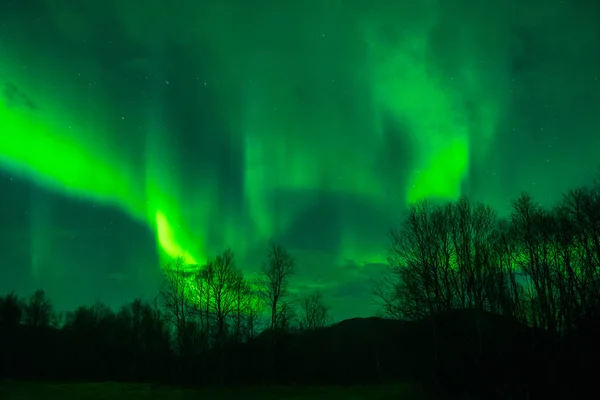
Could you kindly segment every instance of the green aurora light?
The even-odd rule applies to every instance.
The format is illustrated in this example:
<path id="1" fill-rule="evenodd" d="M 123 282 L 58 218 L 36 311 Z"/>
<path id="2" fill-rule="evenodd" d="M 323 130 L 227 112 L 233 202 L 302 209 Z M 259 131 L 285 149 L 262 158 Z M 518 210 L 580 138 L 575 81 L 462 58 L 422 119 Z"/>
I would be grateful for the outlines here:
<path id="1" fill-rule="evenodd" d="M 208 258 L 230 246 L 240 259 L 312 217 L 310 209 L 329 201 L 328 219 L 314 223 L 329 248 L 291 248 L 292 254 L 310 255 L 313 271 L 325 271 L 319 264 L 342 266 L 317 280 L 307 275 L 296 282 L 302 288 L 335 288 L 346 282 L 341 272 L 357 280 L 364 265 L 385 263 L 385 232 L 408 205 L 424 198 L 452 202 L 465 193 L 496 206 L 508 206 L 507 197 L 532 187 L 558 153 L 531 159 L 522 172 L 498 176 L 509 151 L 520 146 L 525 132 L 550 117 L 532 118 L 531 92 L 559 116 L 562 102 L 593 104 L 593 99 L 584 99 L 577 88 L 588 88 L 597 72 L 591 60 L 592 38 L 597 31 L 589 13 L 557 2 L 544 7 L 544 19 L 516 5 L 492 7 L 477 1 L 370 2 L 309 0 L 292 4 L 230 1 L 185 1 L 167 5 L 159 0 L 148 1 L 143 8 L 131 1 L 89 1 L 84 9 L 75 9 L 66 2 L 41 1 L 44 18 L 39 27 L 23 24 L 19 17 L 4 17 L 11 35 L 0 35 L 0 157 L 0 167 L 65 196 L 116 208 L 149 228 L 154 234 L 162 264 L 180 255 L 190 264 L 203 264 Z M 543 49 L 568 49 L 567 59 L 581 66 L 574 77 L 569 66 L 557 63 L 556 69 L 529 60 L 529 48 L 538 42 L 519 32 L 522 27 L 548 33 L 549 39 L 536 38 Z M 578 21 L 577 28 L 557 37 L 553 23 L 567 17 Z M 591 137 L 577 159 L 592 160 L 599 141 Z M 557 143 L 559 123 L 544 123 L 550 145 Z M 557 194 L 555 182 L 539 183 L 539 192 L 548 198 Z M 542 86 L 552 77 L 569 76 L 569 87 Z M 560 190 L 572 184 L 579 172 L 564 172 Z M 580 131 L 597 132 L 600 123 L 592 118 Z M 565 171 L 574 159 L 565 156 L 555 171 Z M 542 138 L 534 147 L 556 152 Z M 381 243 L 374 245 L 374 232 L 381 232 Z M 329 235 L 323 224 L 337 227 Z"/>

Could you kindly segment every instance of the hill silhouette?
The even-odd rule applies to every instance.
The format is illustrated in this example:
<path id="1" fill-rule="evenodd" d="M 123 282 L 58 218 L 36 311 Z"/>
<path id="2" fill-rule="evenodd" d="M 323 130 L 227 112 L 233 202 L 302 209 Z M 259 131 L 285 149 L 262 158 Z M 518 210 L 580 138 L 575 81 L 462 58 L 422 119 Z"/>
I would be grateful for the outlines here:
<path id="1" fill-rule="evenodd" d="M 329 383 L 344 385 L 406 381 L 423 382 L 434 385 L 445 393 L 461 393 L 468 388 L 480 392 L 501 386 L 514 390 L 526 384 L 519 377 L 518 371 L 537 371 L 536 364 L 545 358 L 555 341 L 548 333 L 524 325 L 514 319 L 476 310 L 454 310 L 411 322 L 371 317 L 345 320 L 331 326 L 307 332 L 281 334 L 266 332 L 235 350 L 244 352 L 243 360 L 255 360 L 272 342 L 273 336 L 277 336 L 278 352 L 284 362 L 278 364 L 278 381 L 282 383 L 310 384 Z M 247 368 L 257 373 L 257 362 L 251 361 Z M 257 378 L 244 374 L 238 378 L 253 380 Z M 516 377 L 512 382 L 505 377 Z"/>

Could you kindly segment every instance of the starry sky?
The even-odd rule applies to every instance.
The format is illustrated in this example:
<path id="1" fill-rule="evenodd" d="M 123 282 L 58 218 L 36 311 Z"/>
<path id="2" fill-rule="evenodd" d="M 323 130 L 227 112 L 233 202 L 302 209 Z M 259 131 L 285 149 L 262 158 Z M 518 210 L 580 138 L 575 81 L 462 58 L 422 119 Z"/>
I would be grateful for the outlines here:
<path id="1" fill-rule="evenodd" d="M 154 297 L 161 281 L 161 264 L 178 254 L 197 264 L 230 246 L 236 253 L 238 265 L 249 274 L 259 271 L 271 238 L 288 248 L 298 261 L 293 292 L 322 290 L 336 320 L 375 314 L 369 283 L 384 270 L 387 230 L 397 224 L 408 204 L 423 197 L 449 202 L 464 194 L 491 205 L 504 215 L 512 199 L 525 189 L 544 205 L 554 204 L 566 189 L 590 181 L 600 161 L 600 6 L 593 0 L 437 0 L 409 1 L 385 0 L 175 0 L 0 0 L 0 291 L 24 294 L 44 287 L 60 310 L 100 299 L 115 307 L 138 296 Z"/>

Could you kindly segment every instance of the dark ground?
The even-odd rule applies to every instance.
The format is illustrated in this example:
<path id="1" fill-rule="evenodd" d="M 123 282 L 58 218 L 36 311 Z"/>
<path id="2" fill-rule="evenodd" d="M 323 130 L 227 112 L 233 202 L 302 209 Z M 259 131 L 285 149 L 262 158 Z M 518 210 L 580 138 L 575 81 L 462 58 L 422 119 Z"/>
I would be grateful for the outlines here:
<path id="1" fill-rule="evenodd" d="M 155 385 L 107 382 L 103 383 L 53 383 L 2 381 L 0 385 L 0 398 L 4 400 L 46 400 L 51 399 L 122 400 L 136 400 L 140 399 L 157 400 L 161 399 L 176 400 L 183 400 L 192 399 L 196 400 L 213 399 L 232 400 L 236 399 L 253 400 L 302 400 L 306 399 L 323 400 L 337 399 L 344 400 L 389 400 L 393 399 L 410 400 L 424 399 L 424 395 L 414 388 L 407 385 L 388 385 L 344 387 L 254 387 L 215 389 L 186 389 Z"/>

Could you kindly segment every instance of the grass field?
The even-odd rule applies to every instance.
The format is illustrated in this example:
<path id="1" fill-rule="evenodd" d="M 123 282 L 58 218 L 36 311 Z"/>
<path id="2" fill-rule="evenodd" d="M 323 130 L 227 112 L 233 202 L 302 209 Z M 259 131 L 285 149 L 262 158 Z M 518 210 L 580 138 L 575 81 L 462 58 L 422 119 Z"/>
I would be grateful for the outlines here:
<path id="1" fill-rule="evenodd" d="M 249 400 L 330 400 L 390 400 L 394 399 L 405 400 L 421 400 L 423 397 L 421 393 L 407 385 L 356 386 L 352 387 L 258 387 L 215 389 L 204 389 L 196 390 L 144 384 L 107 382 L 103 383 L 54 383 L 5 381 L 0 383 L 0 399 L 7 400 L 46 400 L 50 399 L 131 400 L 145 399 L 152 400 L 192 400 L 213 399 L 232 400 L 236 399 Z"/>

